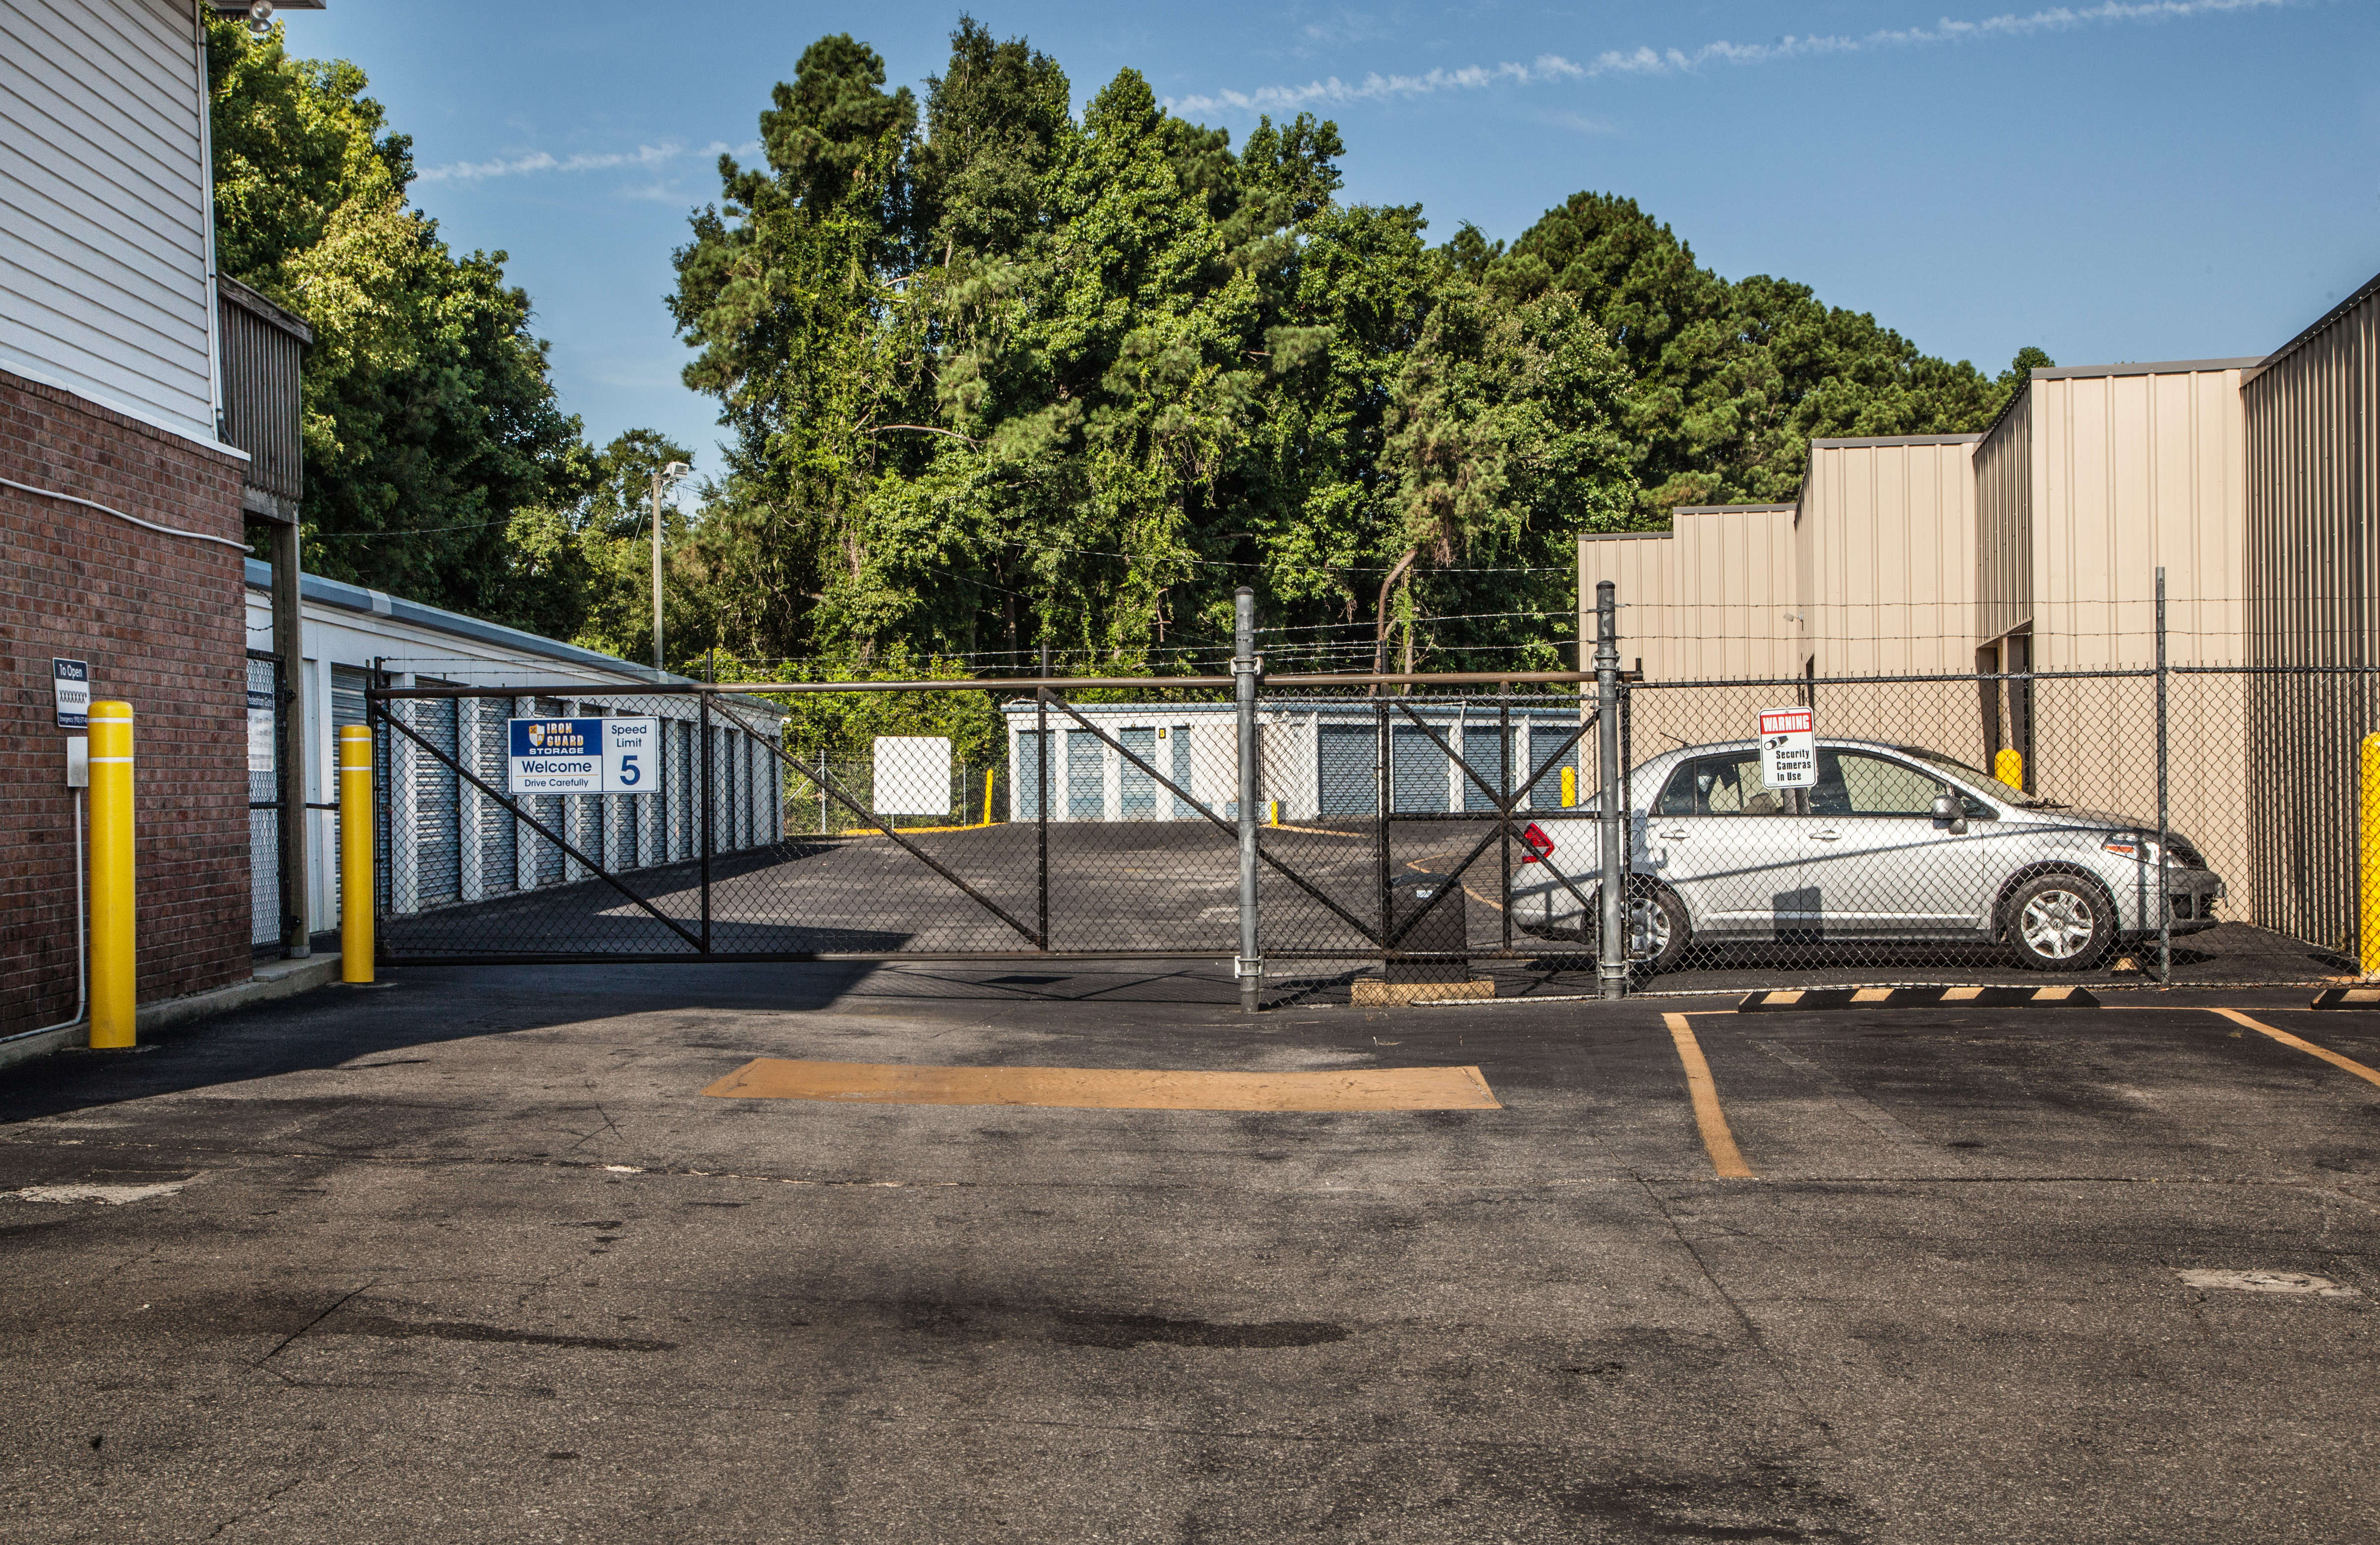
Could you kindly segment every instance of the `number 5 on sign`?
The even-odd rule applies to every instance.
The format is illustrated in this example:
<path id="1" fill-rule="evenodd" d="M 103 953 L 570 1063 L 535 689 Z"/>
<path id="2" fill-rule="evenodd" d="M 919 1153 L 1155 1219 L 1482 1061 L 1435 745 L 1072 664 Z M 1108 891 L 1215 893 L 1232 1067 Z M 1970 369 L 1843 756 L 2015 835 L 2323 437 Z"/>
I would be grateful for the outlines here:
<path id="1" fill-rule="evenodd" d="M 614 717 L 602 720 L 603 736 L 601 792 L 632 794 L 650 792 L 652 786 L 648 775 L 658 744 L 657 720 L 652 717 Z"/>

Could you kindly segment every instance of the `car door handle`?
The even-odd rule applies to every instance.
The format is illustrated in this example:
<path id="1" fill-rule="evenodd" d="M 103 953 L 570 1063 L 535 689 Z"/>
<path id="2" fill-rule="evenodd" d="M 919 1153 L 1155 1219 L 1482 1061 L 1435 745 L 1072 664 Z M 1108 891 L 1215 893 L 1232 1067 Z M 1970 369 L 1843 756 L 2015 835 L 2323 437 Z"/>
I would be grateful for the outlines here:
<path id="1" fill-rule="evenodd" d="M 1840 834 L 1837 830 L 1829 828 L 1815 832 L 1811 833 L 1813 840 L 1825 841 L 1830 842 L 1840 840 Z"/>
<path id="2" fill-rule="evenodd" d="M 1666 840 L 1683 840 L 1689 837 L 1689 832 L 1683 829 L 1671 829 L 1659 832 L 1658 835 Z"/>

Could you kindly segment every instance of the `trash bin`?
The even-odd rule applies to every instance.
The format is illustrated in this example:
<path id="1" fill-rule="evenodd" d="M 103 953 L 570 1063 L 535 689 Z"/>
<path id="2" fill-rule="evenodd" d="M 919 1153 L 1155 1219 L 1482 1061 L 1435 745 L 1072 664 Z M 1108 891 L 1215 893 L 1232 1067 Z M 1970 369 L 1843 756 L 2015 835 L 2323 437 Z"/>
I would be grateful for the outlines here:
<path id="1" fill-rule="evenodd" d="M 1461 882 L 1432 875 L 1410 874 L 1393 880 L 1390 897 L 1391 931 L 1403 928 L 1436 896 L 1436 903 L 1394 945 L 1400 951 L 1455 952 L 1467 946 L 1467 896 Z M 1472 979 L 1467 958 L 1424 961 L 1386 960 L 1382 980 L 1392 983 L 1465 982 Z"/>

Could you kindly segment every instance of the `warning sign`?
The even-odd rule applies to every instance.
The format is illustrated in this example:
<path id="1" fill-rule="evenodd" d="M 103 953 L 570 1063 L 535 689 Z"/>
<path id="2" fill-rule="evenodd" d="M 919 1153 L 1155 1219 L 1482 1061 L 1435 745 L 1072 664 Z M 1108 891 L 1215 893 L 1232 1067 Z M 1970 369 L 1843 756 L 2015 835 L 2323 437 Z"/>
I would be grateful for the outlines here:
<path id="1" fill-rule="evenodd" d="M 1761 711 L 1759 715 L 1762 783 L 1770 789 L 1813 786 L 1815 781 L 1815 760 L 1813 711 L 1805 706 Z"/>

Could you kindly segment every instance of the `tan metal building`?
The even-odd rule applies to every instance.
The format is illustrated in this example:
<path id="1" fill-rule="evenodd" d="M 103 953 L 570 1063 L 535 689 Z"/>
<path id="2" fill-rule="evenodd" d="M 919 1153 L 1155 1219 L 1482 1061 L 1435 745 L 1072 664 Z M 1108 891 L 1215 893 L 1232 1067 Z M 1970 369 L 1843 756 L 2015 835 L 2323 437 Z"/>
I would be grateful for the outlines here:
<path id="1" fill-rule="evenodd" d="M 1589 637 L 1595 583 L 1616 582 L 1624 656 L 1640 658 L 1647 683 L 1815 677 L 1823 731 L 1920 743 L 1990 768 L 2003 750 L 2019 751 L 2026 786 L 2073 804 L 2148 813 L 2156 809 L 2155 760 L 2125 726 L 2155 723 L 2155 683 L 2136 678 L 1828 686 L 1828 678 L 2115 671 L 2156 663 L 2156 571 L 2167 574 L 2166 660 L 2174 666 L 2374 666 L 2380 658 L 2380 278 L 2268 359 L 2198 359 L 2035 370 L 1984 434 L 1814 441 L 1796 504 L 1679 508 L 1670 530 L 1581 541 L 1582 637 Z M 2342 788 L 2355 738 L 2380 725 L 2371 678 L 2183 674 L 2168 678 L 2172 824 L 2198 838 L 2216 868 L 2248 880 L 2233 889 L 2240 911 L 2305 939 L 2353 932 Z M 1742 737 L 1753 710 L 1793 690 L 1781 686 L 1635 694 L 1635 745 Z M 2304 751 L 2278 799 L 2269 788 L 2281 742 Z"/>
<path id="2" fill-rule="evenodd" d="M 2353 802 L 2358 743 L 2380 725 L 2370 667 L 2380 664 L 2380 277 L 2374 278 L 2253 370 L 2243 372 L 2246 615 L 2246 659 L 2263 673 L 2248 678 L 2250 732 L 2264 776 L 2249 810 L 2257 855 L 2252 904 L 2258 918 L 2298 937 L 2343 944 L 2360 933 L 2353 866 L 2342 860 L 2359 847 Z"/>

